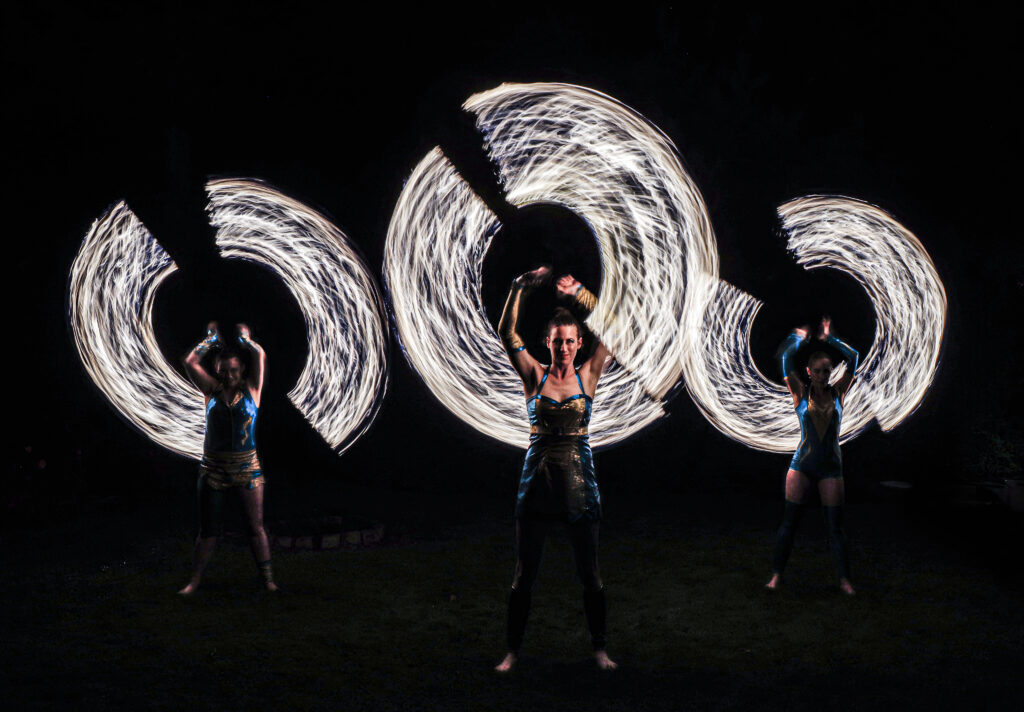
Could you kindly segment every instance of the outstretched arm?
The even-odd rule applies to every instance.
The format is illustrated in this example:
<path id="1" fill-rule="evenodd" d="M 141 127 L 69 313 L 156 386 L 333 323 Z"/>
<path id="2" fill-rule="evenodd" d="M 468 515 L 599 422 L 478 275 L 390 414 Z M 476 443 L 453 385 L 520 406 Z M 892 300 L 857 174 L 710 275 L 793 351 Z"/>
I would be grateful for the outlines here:
<path id="1" fill-rule="evenodd" d="M 252 361 L 252 365 L 246 380 L 256 406 L 259 408 L 263 384 L 265 364 L 265 352 L 261 346 L 252 339 L 248 326 L 244 324 L 237 324 L 239 344 L 252 351 L 255 357 Z"/>
<path id="2" fill-rule="evenodd" d="M 803 397 L 804 391 L 804 386 L 797 372 L 795 364 L 795 355 L 802 342 L 806 337 L 807 331 L 802 328 L 797 328 L 786 338 L 780 349 L 779 361 L 784 381 L 789 389 L 793 399 L 794 407 L 798 406 Z"/>
<path id="3" fill-rule="evenodd" d="M 528 291 L 548 278 L 550 271 L 546 266 L 518 276 L 513 282 L 499 324 L 499 333 L 511 363 L 523 381 L 525 394 L 530 395 L 536 388 L 542 368 L 527 350 L 524 342 L 517 330 L 521 302 Z"/>
<path id="4" fill-rule="evenodd" d="M 216 322 L 210 322 L 207 326 L 207 336 L 197 344 L 184 358 L 184 363 L 189 376 L 193 382 L 202 392 L 208 398 L 215 392 L 218 386 L 218 381 L 207 372 L 201 365 L 202 358 L 216 345 L 220 345 L 220 338 Z"/>
<path id="5" fill-rule="evenodd" d="M 842 377 L 834 384 L 840 399 L 841 404 L 844 400 L 846 394 L 850 388 L 855 377 L 855 373 L 859 363 L 859 353 L 854 349 L 831 333 L 831 320 L 826 317 L 822 322 L 821 330 L 823 339 L 840 352 L 846 364 L 846 369 Z"/>
<path id="6" fill-rule="evenodd" d="M 560 296 L 572 300 L 583 318 L 590 314 L 597 305 L 597 298 L 578 281 L 570 275 L 564 275 L 556 282 L 556 289 Z M 591 356 L 580 368 L 581 378 L 587 388 L 591 393 L 595 392 L 597 383 L 611 357 L 611 353 L 607 346 L 594 334 L 595 347 Z"/>

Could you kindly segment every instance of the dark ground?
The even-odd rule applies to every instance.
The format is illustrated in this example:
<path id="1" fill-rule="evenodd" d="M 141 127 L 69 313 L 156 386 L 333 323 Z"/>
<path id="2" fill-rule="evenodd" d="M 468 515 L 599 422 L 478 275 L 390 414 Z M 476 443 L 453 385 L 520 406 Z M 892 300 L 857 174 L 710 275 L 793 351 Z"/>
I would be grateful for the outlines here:
<path id="1" fill-rule="evenodd" d="M 241 536 L 225 541 L 197 598 L 184 602 L 173 594 L 187 579 L 191 529 L 189 496 L 130 509 L 117 499 L 97 502 L 64 526 L 9 532 L 3 555 L 4 682 L 7 709 L 589 709 L 1020 709 L 1024 696 L 1020 667 L 1024 629 L 1024 576 L 1007 543 L 1022 541 L 1024 520 L 995 504 L 964 507 L 864 490 L 851 500 L 847 517 L 859 596 L 847 600 L 834 587 L 821 518 L 808 516 L 798 538 L 784 591 L 764 592 L 772 534 L 780 509 L 779 498 L 729 490 L 677 494 L 652 500 L 617 492 L 602 528 L 602 566 L 610 601 L 610 650 L 621 669 L 600 675 L 590 662 L 578 586 L 572 579 L 571 552 L 564 537 L 554 538 L 546 553 L 520 669 L 506 678 L 490 671 L 503 652 L 504 599 L 512 567 L 511 524 L 503 498 L 434 497 L 346 487 L 320 488 L 321 502 L 340 501 L 389 525 L 385 543 L 363 549 L 277 553 L 274 566 L 285 593 L 270 598 L 258 592 L 251 560 Z"/>

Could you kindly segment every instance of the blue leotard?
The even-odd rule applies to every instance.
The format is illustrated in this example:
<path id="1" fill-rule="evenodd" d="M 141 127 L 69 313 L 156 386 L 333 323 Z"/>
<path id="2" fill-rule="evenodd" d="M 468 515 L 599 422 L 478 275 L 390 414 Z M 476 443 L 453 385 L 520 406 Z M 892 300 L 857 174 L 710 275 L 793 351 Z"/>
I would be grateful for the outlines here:
<path id="1" fill-rule="evenodd" d="M 816 405 L 810 400 L 810 387 L 806 389 L 804 395 L 796 409 L 796 413 L 801 425 L 801 441 L 790 463 L 790 469 L 799 471 L 813 478 L 821 479 L 842 476 L 842 459 L 838 437 L 843 408 L 835 388 L 830 386 L 829 391 L 832 398 L 832 406 L 824 432 L 820 432 L 814 422 L 813 413 Z"/>
<path id="2" fill-rule="evenodd" d="M 799 471 L 812 478 L 821 479 L 842 476 L 842 458 L 839 442 L 839 437 L 843 408 L 839 395 L 834 387 L 828 386 L 832 401 L 829 407 L 816 406 L 810 399 L 810 385 L 804 389 L 804 394 L 796 408 L 796 413 L 801 426 L 801 441 L 790 463 L 790 469 Z M 795 332 L 784 342 L 780 358 L 784 378 L 795 372 L 794 358 L 802 340 Z M 825 341 L 841 352 L 851 374 L 855 373 L 859 360 L 859 355 L 855 350 L 831 334 Z M 825 425 L 820 431 L 814 421 L 817 413 L 820 418 L 819 424 Z"/>
<path id="3" fill-rule="evenodd" d="M 601 506 L 592 453 L 588 437 L 588 426 L 592 411 L 592 398 L 586 394 L 577 369 L 576 376 L 581 392 L 562 401 L 557 401 L 540 393 L 548 376 L 547 370 L 540 383 L 537 394 L 527 399 L 526 405 L 531 425 L 530 445 L 525 457 L 517 498 L 516 517 L 563 520 L 572 523 L 580 521 L 598 521 L 601 516 Z"/>
<path id="4" fill-rule="evenodd" d="M 250 488 L 262 485 L 262 472 L 256 449 L 255 431 L 258 408 L 250 391 L 246 388 L 237 392 L 233 401 L 229 403 L 224 399 L 222 390 L 211 395 L 206 407 L 206 428 L 203 457 L 199 471 L 206 477 L 208 484 L 216 489 L 234 486 L 246 486 Z"/>

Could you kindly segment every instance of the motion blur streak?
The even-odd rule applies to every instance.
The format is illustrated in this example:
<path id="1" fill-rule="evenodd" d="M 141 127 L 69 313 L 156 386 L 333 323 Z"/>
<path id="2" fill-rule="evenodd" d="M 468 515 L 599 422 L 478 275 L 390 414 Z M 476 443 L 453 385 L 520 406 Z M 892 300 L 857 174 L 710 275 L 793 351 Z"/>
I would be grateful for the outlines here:
<path id="1" fill-rule="evenodd" d="M 857 377 L 845 401 L 841 441 L 851 440 L 876 418 L 884 431 L 894 428 L 919 405 L 933 379 L 938 365 L 946 313 L 946 294 L 932 262 L 918 239 L 882 209 L 850 198 L 831 196 L 810 196 L 785 203 L 778 211 L 788 235 L 788 248 L 806 269 L 829 267 L 848 273 L 864 287 L 874 308 L 876 323 L 874 342 L 861 361 Z M 684 352 L 685 374 L 688 390 L 705 416 L 724 434 L 760 450 L 783 452 L 795 450 L 801 433 L 786 387 L 763 376 L 754 365 L 749 349 L 751 326 L 762 303 L 723 282 L 717 282 L 707 290 L 707 308 L 702 330 Z M 845 369 L 840 363 L 833 373 L 833 381 L 841 377 Z"/>
<path id="2" fill-rule="evenodd" d="M 408 360 L 440 401 L 467 424 L 500 441 L 523 446 L 528 442 L 521 383 L 509 363 L 499 340 L 488 321 L 480 295 L 482 261 L 499 221 L 467 185 L 438 147 L 421 159 L 403 189 L 391 219 L 386 243 L 383 268 L 399 338 Z"/>
<path id="3" fill-rule="evenodd" d="M 122 416 L 157 443 L 176 453 L 196 459 L 201 458 L 205 426 L 203 395 L 164 359 L 154 336 L 152 318 L 154 297 L 160 284 L 178 268 L 125 203 L 119 202 L 92 225 L 72 266 L 68 295 L 69 322 L 77 350 L 89 375 Z"/>
<path id="4" fill-rule="evenodd" d="M 762 303 L 719 279 L 717 249 L 706 207 L 670 140 L 634 110 L 594 90 L 563 84 L 506 84 L 471 97 L 463 107 L 473 114 L 511 205 L 555 203 L 573 211 L 587 222 L 597 241 L 603 268 L 599 305 L 587 323 L 616 356 L 598 388 L 591 431 L 595 446 L 614 444 L 664 415 L 662 402 L 682 375 L 693 399 L 712 424 L 728 436 L 757 449 L 783 452 L 796 448 L 800 432 L 786 388 L 757 370 L 750 353 L 750 329 Z M 502 441 L 524 447 L 528 437 L 520 384 L 486 318 L 480 298 L 481 263 L 499 222 L 436 148 L 419 164 L 403 190 L 389 228 L 384 270 L 400 339 L 407 357 L 442 403 L 470 425 Z M 876 311 L 876 335 L 847 401 L 841 439 L 850 440 L 876 417 L 883 429 L 893 428 L 919 404 L 936 373 L 947 303 L 939 277 L 918 239 L 882 210 L 851 198 L 811 196 L 787 203 L 779 209 L 791 251 L 805 268 L 830 267 L 849 273 L 863 285 Z"/>
<path id="5" fill-rule="evenodd" d="M 680 377 L 678 333 L 680 325 L 701 319 L 703 312 L 686 301 L 686 286 L 699 276 L 718 273 L 717 247 L 700 192 L 682 167 L 674 144 L 637 112 L 607 96 L 586 88 L 560 84 L 505 85 L 469 98 L 464 108 L 477 114 L 477 127 L 482 131 L 490 158 L 498 167 L 509 202 L 521 207 L 533 203 L 554 203 L 570 209 L 586 221 L 597 239 L 603 266 L 599 305 L 587 323 L 610 347 L 623 368 L 608 375 L 601 390 L 616 394 L 639 387 L 648 393 L 655 407 Z M 620 412 L 622 405 L 604 394 L 595 403 L 595 422 L 603 411 Z"/>
<path id="6" fill-rule="evenodd" d="M 308 357 L 297 383 L 288 395 L 291 401 L 331 447 L 341 454 L 368 428 L 378 409 L 387 384 L 387 333 L 382 299 L 367 267 L 341 231 L 321 214 L 261 183 L 253 181 L 229 179 L 208 182 L 210 223 L 217 228 L 216 242 L 224 258 L 239 258 L 262 264 L 280 278 L 297 301 L 305 320 L 308 342 Z"/>
<path id="7" fill-rule="evenodd" d="M 592 443 L 599 447 L 619 442 L 664 415 L 663 399 L 681 376 L 679 326 L 704 316 L 685 299 L 686 279 L 709 272 L 717 274 L 717 253 L 706 210 L 696 187 L 683 170 L 671 141 L 632 109 L 604 95 L 585 88 L 559 84 L 504 85 L 470 98 L 463 107 L 476 115 L 490 158 L 498 168 L 508 201 L 518 207 L 540 202 L 562 205 L 584 218 L 596 235 L 603 266 L 600 303 L 587 322 L 616 355 L 599 386 L 590 430 Z M 384 271 L 403 348 L 410 361 L 442 403 L 473 427 L 508 444 L 527 446 L 529 433 L 521 384 L 486 318 L 479 294 L 483 257 L 500 223 L 436 148 L 419 164 L 403 190 L 389 228 Z"/>
<path id="8" fill-rule="evenodd" d="M 387 383 L 387 347 L 383 303 L 371 275 L 342 232 L 317 212 L 256 181 L 219 180 L 208 183 L 210 219 L 217 230 L 216 241 L 224 257 L 245 259 L 264 265 L 282 279 L 297 301 L 306 322 L 309 354 L 298 382 L 288 397 L 331 447 L 341 453 L 367 429 L 378 409 Z M 125 418 L 158 444 L 194 460 L 202 457 L 205 424 L 203 395 L 164 359 L 154 337 L 152 322 L 153 300 L 159 285 L 177 268 L 171 259 L 122 201 L 92 226 L 73 264 L 69 286 L 69 320 L 78 352 L 91 378 Z"/>
<path id="9" fill-rule="evenodd" d="M 847 439 L 862 429 L 873 416 L 884 430 L 892 429 L 916 409 L 934 378 L 939 361 L 947 307 L 945 289 L 928 254 L 917 238 L 886 212 L 870 204 L 842 197 L 811 196 L 788 202 L 778 209 L 789 238 L 788 247 L 806 269 L 830 267 L 847 272 L 864 287 L 876 311 L 875 341 L 858 370 L 858 376 L 846 404 L 858 421 L 844 428 Z"/>

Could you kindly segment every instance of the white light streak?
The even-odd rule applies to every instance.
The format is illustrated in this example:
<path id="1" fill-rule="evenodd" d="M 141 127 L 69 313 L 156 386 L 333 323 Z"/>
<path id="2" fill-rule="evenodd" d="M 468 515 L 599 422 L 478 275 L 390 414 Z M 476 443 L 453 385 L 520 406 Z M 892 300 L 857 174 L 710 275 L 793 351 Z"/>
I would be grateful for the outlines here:
<path id="1" fill-rule="evenodd" d="M 337 226 L 312 209 L 259 182 L 233 179 L 208 182 L 210 223 L 217 228 L 216 242 L 223 257 L 243 259 L 261 264 L 277 275 L 295 298 L 305 319 L 309 350 L 305 366 L 288 398 L 332 448 L 341 454 L 370 426 L 387 385 L 387 335 L 382 299 L 366 265 Z"/>
<path id="2" fill-rule="evenodd" d="M 379 406 L 387 381 L 387 343 L 382 300 L 370 273 L 343 233 L 317 212 L 256 181 L 219 180 L 208 183 L 210 219 L 218 231 L 216 241 L 224 257 L 251 260 L 272 270 L 295 296 L 306 322 L 310 353 L 298 382 L 289 394 L 290 400 L 339 455 L 367 429 Z M 177 266 L 122 201 L 91 226 L 73 265 L 69 287 L 69 320 L 78 352 L 91 378 L 121 414 L 155 442 L 179 454 L 198 460 L 202 455 L 205 424 L 203 395 L 163 359 L 152 329 L 152 306 L 158 287 Z"/>
<path id="3" fill-rule="evenodd" d="M 125 203 L 120 202 L 93 223 L 72 266 L 69 287 L 69 321 L 76 347 L 88 374 L 121 415 L 155 442 L 176 453 L 196 459 L 201 457 L 205 426 L 203 395 L 165 360 L 155 340 L 152 321 L 153 302 L 159 285 L 178 268 Z"/>
<path id="4" fill-rule="evenodd" d="M 684 171 L 672 143 L 655 127 L 630 108 L 596 91 L 564 84 L 505 85 L 470 98 L 463 107 L 475 114 L 491 159 L 498 167 L 508 200 L 517 206 L 554 202 L 585 218 L 596 237 L 603 267 L 600 304 L 587 323 L 611 348 L 616 357 L 599 384 L 590 431 L 594 446 L 615 444 L 665 414 L 661 402 L 681 374 L 678 333 L 681 322 L 702 317 L 684 298 L 685 279 L 718 269 L 715 242 L 699 191 Z M 506 443 L 524 447 L 529 441 L 521 383 L 487 319 L 480 299 L 481 263 L 499 222 L 436 149 L 419 164 L 401 194 L 389 228 L 384 271 L 404 352 L 436 396 L 455 414 L 479 430 Z"/>
<path id="5" fill-rule="evenodd" d="M 611 348 L 616 358 L 599 385 L 591 430 L 595 446 L 616 443 L 663 415 L 662 400 L 682 374 L 699 410 L 723 433 L 756 449 L 781 452 L 795 449 L 800 433 L 787 389 L 759 372 L 749 352 L 750 330 L 761 302 L 719 280 L 716 242 L 700 192 L 682 167 L 672 142 L 634 110 L 596 91 L 564 84 L 509 84 L 471 97 L 463 107 L 474 114 L 510 204 L 555 203 L 584 218 L 595 234 L 602 260 L 601 301 L 587 323 Z M 407 357 L 442 403 L 471 426 L 504 442 L 524 447 L 528 440 L 521 385 L 487 319 L 480 299 L 481 263 L 499 222 L 436 148 L 418 165 L 403 191 L 389 226 L 384 269 L 400 338 Z M 809 197 L 787 203 L 779 211 L 789 235 L 789 248 L 807 269 L 826 266 L 848 272 L 864 286 L 876 312 L 876 336 L 846 402 L 841 439 L 850 440 L 876 417 L 883 429 L 892 429 L 919 404 L 936 372 L 945 318 L 945 294 L 935 269 L 919 241 L 883 210 L 849 198 Z"/>
<path id="6" fill-rule="evenodd" d="M 894 428 L 919 405 L 932 381 L 938 365 L 946 311 L 946 294 L 933 264 L 918 239 L 882 209 L 853 199 L 833 196 L 811 196 L 789 202 L 778 209 L 789 238 L 787 247 L 806 269 L 829 267 L 848 273 L 864 287 L 876 313 L 875 340 L 861 362 L 856 379 L 846 399 L 840 439 L 850 441 L 876 418 L 884 431 Z M 686 386 L 698 406 L 713 425 L 728 436 L 759 450 L 786 452 L 796 449 L 801 432 L 786 387 L 763 376 L 754 365 L 749 349 L 751 325 L 762 303 L 725 283 L 709 281 L 706 315 L 699 333 L 684 352 Z M 841 363 L 831 377 L 836 381 L 845 370 Z"/>

